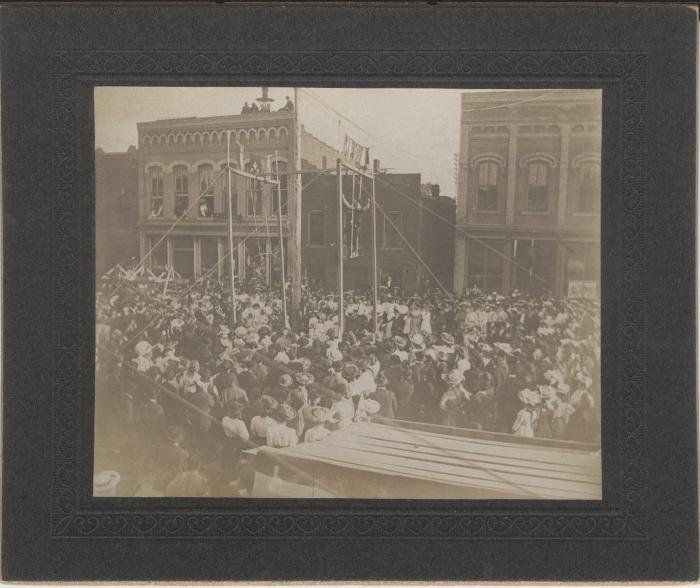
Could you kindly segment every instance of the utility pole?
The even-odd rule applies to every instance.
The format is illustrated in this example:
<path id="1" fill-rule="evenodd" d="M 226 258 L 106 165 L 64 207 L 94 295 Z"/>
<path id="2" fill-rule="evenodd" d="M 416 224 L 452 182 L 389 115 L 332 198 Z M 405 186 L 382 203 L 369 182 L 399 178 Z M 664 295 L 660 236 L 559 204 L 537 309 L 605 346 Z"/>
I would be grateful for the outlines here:
<path id="1" fill-rule="evenodd" d="M 343 214 L 343 196 L 342 165 L 339 157 L 336 164 L 337 176 L 338 202 L 337 223 L 337 273 L 338 305 L 338 327 L 339 335 L 343 335 L 344 327 L 344 253 Z"/>
<path id="2" fill-rule="evenodd" d="M 282 289 L 281 293 L 282 297 L 284 323 L 286 329 L 289 321 L 287 309 L 286 278 L 286 274 L 283 235 L 282 210 L 281 195 L 281 185 L 279 175 L 279 161 L 277 157 L 277 151 L 275 151 L 276 176 L 277 184 L 277 211 L 279 235 L 280 257 L 280 262 Z"/>
<path id="3" fill-rule="evenodd" d="M 233 205 L 231 179 L 230 140 L 231 130 L 227 132 L 227 173 L 228 199 L 228 230 L 229 252 L 230 288 L 231 294 L 231 313 L 230 317 L 232 330 L 237 321 L 235 283 L 235 260 L 234 249 L 233 226 Z"/>
<path id="4" fill-rule="evenodd" d="M 376 207 L 376 195 L 375 176 L 378 172 L 379 166 L 379 161 L 374 159 L 374 170 L 372 175 L 371 210 L 372 234 L 372 283 L 373 305 L 373 314 L 372 321 L 375 334 L 378 334 L 379 329 L 378 324 L 378 289 L 379 275 L 378 266 L 377 243 L 377 230 Z"/>
<path id="5" fill-rule="evenodd" d="M 288 252 L 290 263 L 290 269 L 292 285 L 291 306 L 291 324 L 293 329 L 298 329 L 298 320 L 301 303 L 302 262 L 301 257 L 302 252 L 301 241 L 302 205 L 301 145 L 302 141 L 299 114 L 299 95 L 298 88 L 294 87 L 294 94 L 292 159 L 294 168 L 293 181 L 287 185 L 293 188 L 292 193 L 288 199 Z"/>

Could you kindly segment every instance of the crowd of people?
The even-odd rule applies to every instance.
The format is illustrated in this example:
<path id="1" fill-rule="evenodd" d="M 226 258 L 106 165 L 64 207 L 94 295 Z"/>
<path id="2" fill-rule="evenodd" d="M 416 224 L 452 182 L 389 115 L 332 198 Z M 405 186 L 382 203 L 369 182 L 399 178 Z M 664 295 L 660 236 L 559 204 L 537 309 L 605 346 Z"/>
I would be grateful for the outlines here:
<path id="1" fill-rule="evenodd" d="M 457 298 L 429 288 L 409 294 L 398 288 L 382 287 L 378 308 L 379 330 L 373 328 L 371 296 L 362 292 L 345 292 L 344 329 L 338 329 L 338 295 L 304 284 L 301 307 L 292 327 L 283 320 L 281 297 L 260 283 L 246 283 L 235 298 L 237 322 L 230 318 L 231 296 L 224 283 L 214 280 L 164 287 L 161 282 L 105 276 L 97 285 L 96 469 L 119 469 L 122 494 L 141 496 L 199 496 L 246 492 L 245 449 L 262 445 L 281 448 L 303 443 L 319 443 L 335 429 L 351 426 L 353 422 L 381 417 L 533 437 L 599 443 L 600 369 L 600 315 L 598 301 L 526 296 L 516 291 L 507 296 L 470 290 Z"/>

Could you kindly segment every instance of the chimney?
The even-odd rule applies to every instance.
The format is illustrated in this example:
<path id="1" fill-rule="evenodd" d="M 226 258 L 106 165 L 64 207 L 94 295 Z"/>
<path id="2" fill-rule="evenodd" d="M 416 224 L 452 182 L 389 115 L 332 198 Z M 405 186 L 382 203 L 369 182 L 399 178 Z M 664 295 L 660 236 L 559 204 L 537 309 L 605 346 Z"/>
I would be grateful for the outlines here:
<path id="1" fill-rule="evenodd" d="M 431 194 L 433 198 L 438 199 L 440 195 L 440 185 L 438 184 L 432 184 L 431 187 Z"/>
<path id="2" fill-rule="evenodd" d="M 380 173 L 380 160 L 378 159 L 374 159 L 373 162 L 373 173 L 376 174 Z"/>

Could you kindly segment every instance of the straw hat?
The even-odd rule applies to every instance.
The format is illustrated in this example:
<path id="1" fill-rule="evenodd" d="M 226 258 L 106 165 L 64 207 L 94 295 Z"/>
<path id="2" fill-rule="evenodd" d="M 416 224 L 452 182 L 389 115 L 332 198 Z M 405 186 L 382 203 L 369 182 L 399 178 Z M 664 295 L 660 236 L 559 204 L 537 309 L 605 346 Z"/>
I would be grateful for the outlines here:
<path id="1" fill-rule="evenodd" d="M 106 470 L 95 474 L 93 478 L 93 496 L 108 496 L 113 497 L 116 493 L 116 488 L 121 479 L 119 474 L 116 471 Z"/>
<path id="2" fill-rule="evenodd" d="M 291 375 L 285 373 L 285 374 L 280 375 L 279 379 L 278 380 L 278 385 L 281 387 L 286 388 L 291 386 L 293 382 L 292 376 L 289 376 Z"/>
<path id="3" fill-rule="evenodd" d="M 286 421 L 293 420 L 297 415 L 296 411 L 289 405 L 285 403 L 280 405 L 279 410 L 280 416 Z"/>
<path id="4" fill-rule="evenodd" d="M 365 399 L 362 403 L 362 408 L 366 414 L 375 414 L 380 411 L 381 406 L 379 402 L 373 399 Z"/>
<path id="5" fill-rule="evenodd" d="M 315 406 L 310 408 L 308 412 L 308 417 L 309 421 L 317 424 L 325 422 L 327 418 L 328 414 L 328 409 L 320 406 Z"/>
<path id="6" fill-rule="evenodd" d="M 295 374 L 295 379 L 298 384 L 304 386 L 308 386 L 314 382 L 314 375 L 307 373 L 304 372 Z"/>

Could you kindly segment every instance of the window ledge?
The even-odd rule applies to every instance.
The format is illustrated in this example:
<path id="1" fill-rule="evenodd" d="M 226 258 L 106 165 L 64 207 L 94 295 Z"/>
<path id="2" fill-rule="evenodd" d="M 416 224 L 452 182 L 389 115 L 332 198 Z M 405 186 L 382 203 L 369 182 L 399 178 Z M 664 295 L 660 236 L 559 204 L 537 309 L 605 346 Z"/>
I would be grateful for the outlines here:
<path id="1" fill-rule="evenodd" d="M 596 212 L 574 212 L 573 211 L 572 216 L 577 217 L 600 217 L 600 213 Z"/>
<path id="2" fill-rule="evenodd" d="M 521 210 L 523 211 L 519 211 L 519 214 L 526 216 L 547 216 L 552 214 L 552 212 L 550 211 L 539 211 Z"/>
<path id="3" fill-rule="evenodd" d="M 475 208 L 474 208 L 471 210 L 475 213 L 484 214 L 484 213 L 489 214 L 498 214 L 503 212 L 502 210 L 498 209 Z"/>

